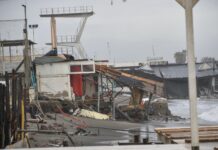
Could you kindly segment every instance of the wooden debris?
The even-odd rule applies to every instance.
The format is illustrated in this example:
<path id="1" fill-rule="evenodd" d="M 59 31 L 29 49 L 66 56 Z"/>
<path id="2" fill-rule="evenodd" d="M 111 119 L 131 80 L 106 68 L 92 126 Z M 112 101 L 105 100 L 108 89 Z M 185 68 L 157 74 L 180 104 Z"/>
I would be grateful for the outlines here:
<path id="1" fill-rule="evenodd" d="M 191 135 L 190 128 L 186 128 L 188 127 L 184 128 L 156 128 L 155 130 L 158 135 L 159 140 L 160 140 L 164 143 L 178 143 L 178 140 L 180 143 L 182 139 L 185 143 L 191 143 Z M 204 126 L 199 128 L 199 141 L 202 142 L 217 142 L 218 140 L 218 126 Z"/>

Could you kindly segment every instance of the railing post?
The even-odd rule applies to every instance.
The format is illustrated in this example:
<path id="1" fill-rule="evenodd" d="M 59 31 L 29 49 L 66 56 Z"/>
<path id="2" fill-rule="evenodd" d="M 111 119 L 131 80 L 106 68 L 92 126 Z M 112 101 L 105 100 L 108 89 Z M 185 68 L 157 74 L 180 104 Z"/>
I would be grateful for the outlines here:
<path id="1" fill-rule="evenodd" d="M 5 86 L 2 84 L 0 84 L 0 148 L 4 148 L 5 146 L 5 128 L 4 130 L 5 124 L 5 112 L 6 114 L 5 110 L 5 106 L 4 108 L 5 104 Z"/>
<path id="2" fill-rule="evenodd" d="M 10 106 L 10 102 L 9 87 L 10 87 L 9 82 L 9 75 L 7 71 L 5 74 L 6 89 L 5 90 L 6 107 L 6 117 L 5 132 L 6 130 L 5 135 L 5 145 L 7 145 L 11 144 L 11 115 Z"/>
<path id="3" fill-rule="evenodd" d="M 16 138 L 16 134 L 15 130 L 16 132 L 16 126 L 17 128 L 16 123 L 16 112 L 17 114 L 16 109 L 16 79 L 15 70 L 13 70 L 12 73 L 12 123 L 11 121 L 12 127 L 12 133 L 15 139 Z"/>

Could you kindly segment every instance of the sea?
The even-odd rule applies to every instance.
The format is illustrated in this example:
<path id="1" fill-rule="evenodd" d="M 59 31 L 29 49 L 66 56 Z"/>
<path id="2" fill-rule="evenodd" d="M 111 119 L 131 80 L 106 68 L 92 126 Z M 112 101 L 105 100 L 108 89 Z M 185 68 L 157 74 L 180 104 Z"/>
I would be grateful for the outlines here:
<path id="1" fill-rule="evenodd" d="M 143 126 L 140 131 L 148 131 L 148 133 L 141 133 L 141 138 L 148 138 L 150 142 L 152 142 L 156 143 L 160 142 L 158 138 L 157 139 L 157 135 L 154 131 L 155 128 L 176 127 L 190 127 L 190 107 L 189 102 L 191 102 L 187 99 L 171 99 L 173 100 L 168 100 L 168 106 L 172 114 L 172 115 L 179 116 L 184 119 L 182 119 L 175 121 L 171 120 L 167 121 L 156 121 L 152 120 L 143 122 Z M 197 105 L 198 117 L 198 125 L 201 126 L 214 126 L 218 125 L 218 99 L 202 99 L 198 98 L 197 101 L 198 101 Z M 215 143 L 207 143 L 210 145 L 202 144 L 200 145 L 204 148 L 202 149 L 208 149 L 213 147 Z"/>
<path id="2" fill-rule="evenodd" d="M 204 125 L 209 124 L 207 125 L 214 124 L 218 124 L 218 99 L 197 99 L 198 103 L 197 105 L 198 117 L 198 123 Z M 168 100 L 168 106 L 172 114 L 184 118 L 187 123 L 190 122 L 190 109 L 189 100 L 185 99 L 181 100 L 175 99 L 173 100 Z"/>

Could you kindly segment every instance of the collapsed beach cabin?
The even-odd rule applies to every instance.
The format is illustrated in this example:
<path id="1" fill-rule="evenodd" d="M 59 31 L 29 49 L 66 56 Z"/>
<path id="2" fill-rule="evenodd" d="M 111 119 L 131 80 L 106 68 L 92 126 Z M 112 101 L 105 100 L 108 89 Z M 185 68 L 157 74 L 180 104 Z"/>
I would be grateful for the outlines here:
<path id="1" fill-rule="evenodd" d="M 74 60 L 73 56 L 65 55 L 59 55 L 57 56 L 46 56 L 40 57 L 35 59 L 35 65 L 37 84 L 37 88 L 39 96 L 45 96 L 49 98 L 62 99 L 73 100 L 76 98 L 81 98 L 86 95 L 92 96 L 95 92 L 95 88 L 89 88 L 95 85 L 93 83 L 92 81 L 93 79 L 91 75 L 89 79 L 89 75 L 95 73 L 95 68 L 94 61 L 85 59 L 83 60 Z M 88 90 L 85 89 L 88 88 Z"/>
<path id="2" fill-rule="evenodd" d="M 166 64 L 162 65 L 151 65 L 150 67 L 146 66 L 122 67 L 116 68 L 118 69 L 131 74 L 152 79 L 158 81 L 163 81 L 164 83 L 164 87 L 165 97 L 170 98 L 180 99 L 184 99 L 188 98 L 188 71 L 187 64 Z M 209 98 L 217 97 L 218 93 L 218 74 L 217 63 L 213 62 L 215 63 L 196 63 L 196 67 L 197 87 L 197 93 L 198 97 L 211 97 Z"/>
<path id="3" fill-rule="evenodd" d="M 180 98 L 178 99 L 184 98 L 188 98 L 188 71 L 187 64 L 167 64 L 169 65 L 165 65 L 151 66 L 151 67 L 154 71 L 155 75 L 159 77 L 164 79 L 166 94 L 167 98 Z M 197 93 L 198 97 L 213 97 L 217 96 L 218 92 L 218 70 L 216 64 L 217 63 L 196 63 L 196 68 L 197 88 Z"/>

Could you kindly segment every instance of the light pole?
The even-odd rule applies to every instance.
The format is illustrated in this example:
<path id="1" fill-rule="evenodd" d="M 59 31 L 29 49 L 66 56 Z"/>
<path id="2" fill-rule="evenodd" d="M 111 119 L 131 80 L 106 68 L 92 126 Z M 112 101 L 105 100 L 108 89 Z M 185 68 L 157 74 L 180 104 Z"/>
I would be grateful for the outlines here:
<path id="1" fill-rule="evenodd" d="M 28 28 L 32 29 L 33 33 L 33 42 L 35 42 L 34 30 L 37 28 L 38 28 L 38 24 L 33 24 L 28 26 L 30 27 Z M 34 44 L 32 46 L 33 58 L 33 60 L 35 56 L 34 49 Z"/>
<path id="2" fill-rule="evenodd" d="M 25 25 L 23 31 L 24 37 L 24 41 L 25 47 L 23 51 L 24 59 L 25 76 L 25 87 L 28 91 L 29 90 L 30 84 L 30 62 L 31 60 L 30 55 L 31 55 L 29 49 L 30 49 L 29 46 L 28 34 L 27 23 L 27 16 L 26 9 L 26 5 L 22 5 L 24 8 L 25 21 Z"/>
<path id="3" fill-rule="evenodd" d="M 187 44 L 188 62 L 188 82 L 189 92 L 190 106 L 191 126 L 191 142 L 192 150 L 199 150 L 199 137 L 198 128 L 197 109 L 197 99 L 196 80 L 196 69 L 195 62 L 194 43 L 194 37 L 193 18 L 193 11 L 192 13 L 193 8 L 195 5 L 199 0 L 175 0 L 185 9 L 186 23 L 186 40 Z"/>

